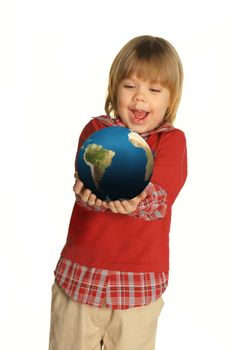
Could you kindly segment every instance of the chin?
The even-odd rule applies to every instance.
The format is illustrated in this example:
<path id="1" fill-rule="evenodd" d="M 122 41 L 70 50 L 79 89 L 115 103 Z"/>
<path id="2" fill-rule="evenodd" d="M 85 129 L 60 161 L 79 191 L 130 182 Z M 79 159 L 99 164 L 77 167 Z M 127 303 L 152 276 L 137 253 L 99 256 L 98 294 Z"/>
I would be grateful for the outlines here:
<path id="1" fill-rule="evenodd" d="M 134 126 L 133 127 L 129 127 L 130 129 L 138 133 L 144 133 L 149 131 L 149 129 L 144 127 Z"/>

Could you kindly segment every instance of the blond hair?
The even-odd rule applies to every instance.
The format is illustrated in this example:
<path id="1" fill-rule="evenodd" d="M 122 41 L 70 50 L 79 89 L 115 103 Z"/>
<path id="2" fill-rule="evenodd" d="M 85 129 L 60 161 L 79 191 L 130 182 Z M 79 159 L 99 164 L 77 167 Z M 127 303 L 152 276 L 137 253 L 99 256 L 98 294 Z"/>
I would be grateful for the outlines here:
<path id="1" fill-rule="evenodd" d="M 107 115 L 111 115 L 113 118 L 117 116 L 117 98 L 118 88 L 121 81 L 135 74 L 140 78 L 147 79 L 153 83 L 159 82 L 170 90 L 170 103 L 164 117 L 164 122 L 168 122 L 172 123 L 175 119 L 182 92 L 183 74 L 182 63 L 174 47 L 166 40 L 162 38 L 145 35 L 136 37 L 129 41 L 120 51 L 115 58 L 110 69 L 107 95 L 105 103 L 105 111 Z"/>

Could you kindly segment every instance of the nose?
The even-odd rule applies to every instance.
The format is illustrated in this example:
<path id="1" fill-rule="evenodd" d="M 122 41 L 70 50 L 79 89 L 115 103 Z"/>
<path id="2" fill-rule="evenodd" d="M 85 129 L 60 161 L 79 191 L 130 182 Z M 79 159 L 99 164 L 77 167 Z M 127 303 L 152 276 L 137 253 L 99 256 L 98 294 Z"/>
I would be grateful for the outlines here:
<path id="1" fill-rule="evenodd" d="M 140 102 L 141 101 L 145 102 L 145 100 L 144 96 L 140 93 L 136 93 L 134 97 L 134 100 Z"/>

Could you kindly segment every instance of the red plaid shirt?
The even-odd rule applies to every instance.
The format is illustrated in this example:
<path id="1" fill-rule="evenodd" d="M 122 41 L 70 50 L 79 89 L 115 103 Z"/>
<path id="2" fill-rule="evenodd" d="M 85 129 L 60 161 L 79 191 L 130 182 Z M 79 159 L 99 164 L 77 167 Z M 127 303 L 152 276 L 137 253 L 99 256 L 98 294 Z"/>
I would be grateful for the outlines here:
<path id="1" fill-rule="evenodd" d="M 146 305 L 158 299 L 164 292 L 168 284 L 168 273 L 138 272 L 129 272 L 113 271 L 82 266 L 76 263 L 72 263 L 71 261 L 61 257 L 57 265 L 55 272 L 55 277 L 56 281 L 63 289 L 69 297 L 76 301 L 94 306 L 101 307 L 105 304 L 108 308 L 115 309 L 126 309 L 134 307 Z"/>
<path id="2" fill-rule="evenodd" d="M 153 272 L 130 272 L 114 271 L 83 266 L 61 257 L 59 260 L 54 273 L 56 282 L 60 285 L 68 296 L 78 302 L 100 307 L 104 304 L 108 307 L 114 309 L 126 309 L 134 307 L 146 305 L 158 299 L 164 292 L 168 284 L 168 272 L 155 273 Z M 163 217 L 166 210 L 166 193 L 160 186 L 149 183 L 146 189 L 148 194 L 145 200 L 141 201 L 138 206 L 136 211 L 130 215 L 146 220 L 154 220 Z M 145 139 L 154 132 L 165 132 L 174 129 L 171 124 L 166 123 L 150 133 L 140 134 Z M 109 126 L 119 125 L 124 126 L 120 119 L 113 121 L 107 116 L 102 116 L 97 119 Z M 85 207 L 90 210 L 103 211 L 108 209 L 102 207 L 98 207 L 90 206 L 78 199 L 77 200 L 78 204 Z"/>

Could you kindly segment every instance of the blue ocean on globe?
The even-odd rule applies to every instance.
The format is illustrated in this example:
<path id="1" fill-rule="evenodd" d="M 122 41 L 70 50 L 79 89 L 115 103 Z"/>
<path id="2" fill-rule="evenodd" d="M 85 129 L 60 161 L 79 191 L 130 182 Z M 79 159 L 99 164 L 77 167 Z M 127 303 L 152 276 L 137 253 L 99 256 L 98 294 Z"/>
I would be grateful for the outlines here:
<path id="1" fill-rule="evenodd" d="M 84 184 L 86 188 L 90 189 L 97 197 L 103 200 L 108 200 L 129 199 L 133 198 L 142 192 L 150 181 L 153 169 L 153 155 L 150 148 L 144 139 L 137 133 L 125 127 L 114 126 L 104 128 L 93 133 L 83 144 L 78 153 L 76 160 L 76 168 L 79 177 Z"/>

